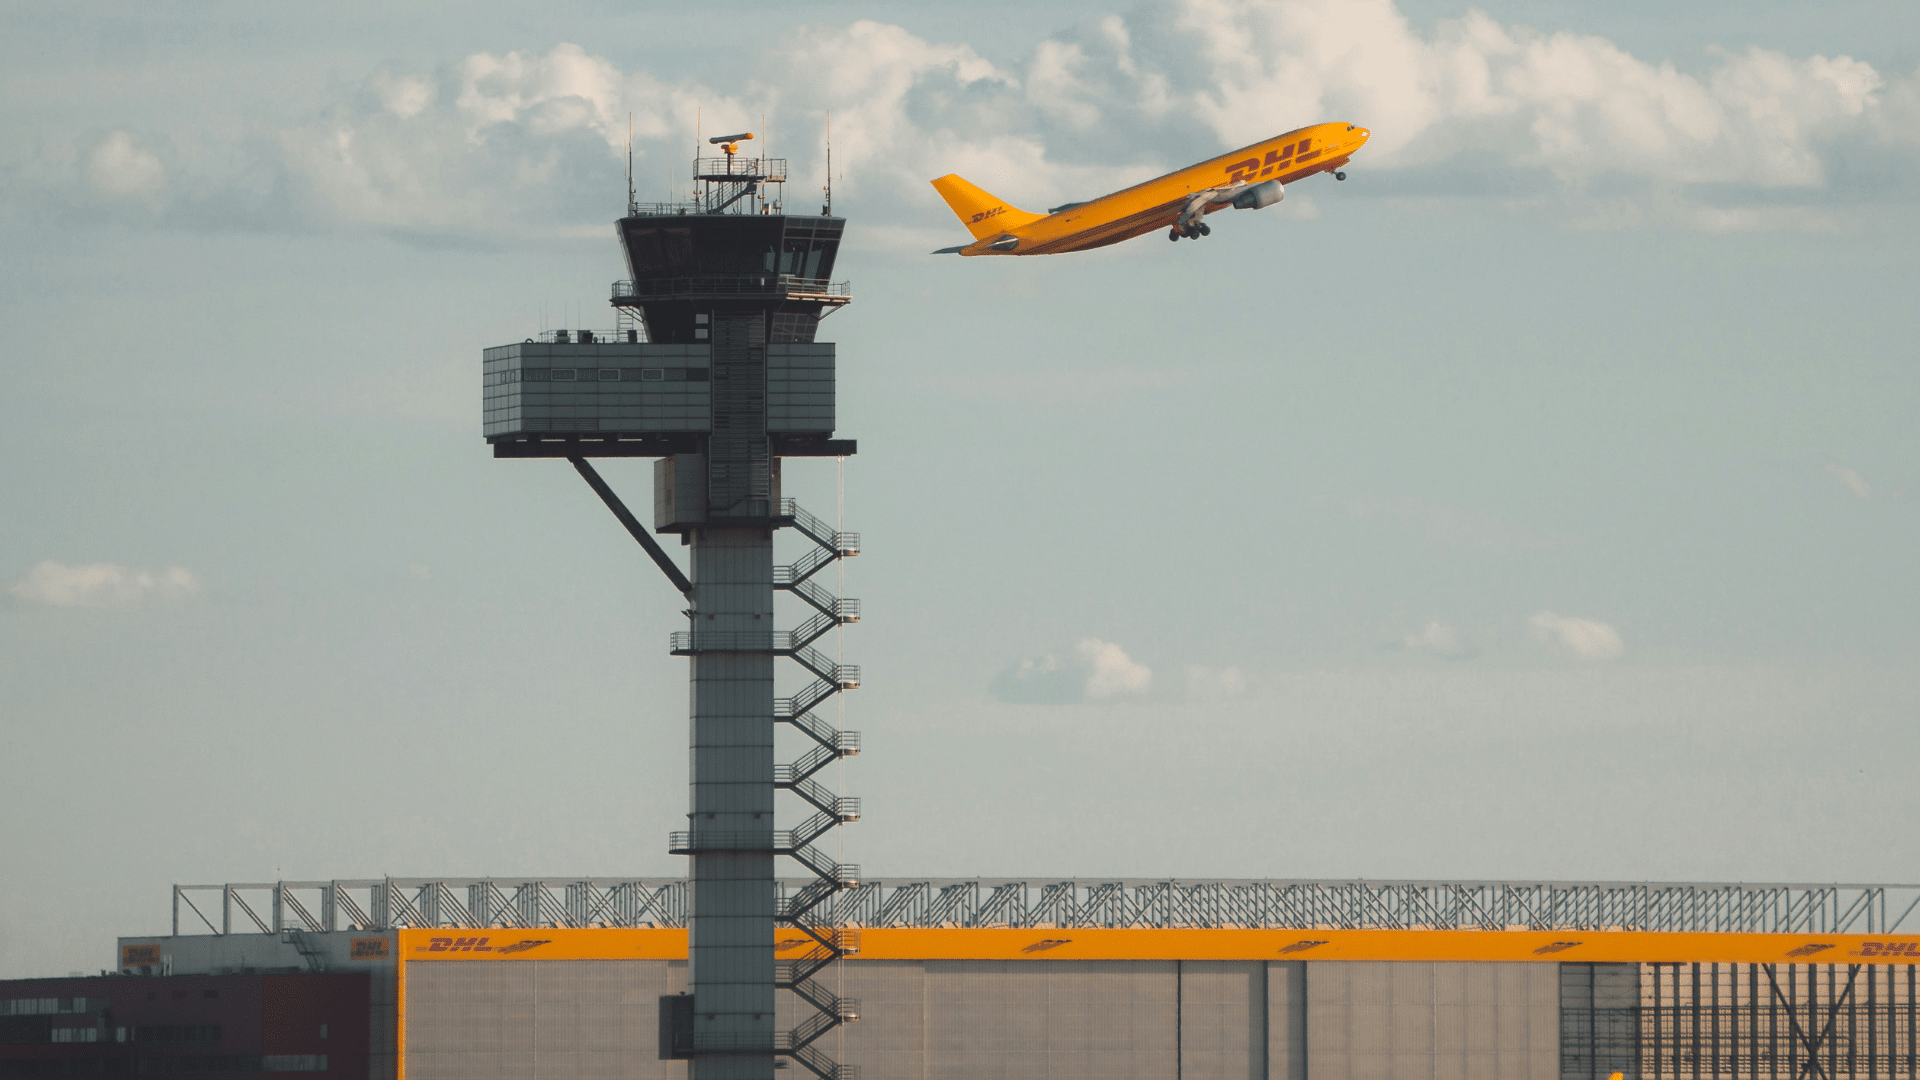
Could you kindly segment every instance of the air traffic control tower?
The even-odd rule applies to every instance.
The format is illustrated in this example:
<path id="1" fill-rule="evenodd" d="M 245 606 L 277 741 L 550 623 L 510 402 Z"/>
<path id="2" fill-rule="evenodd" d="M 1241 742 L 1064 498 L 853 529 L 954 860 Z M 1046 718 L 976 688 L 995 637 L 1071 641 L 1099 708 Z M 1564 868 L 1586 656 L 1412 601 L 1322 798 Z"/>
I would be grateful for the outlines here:
<path id="1" fill-rule="evenodd" d="M 689 856 L 689 994 L 661 1000 L 663 1055 L 690 1059 L 691 1080 L 770 1080 L 788 1060 L 825 1080 L 849 1080 L 854 1070 L 833 1061 L 825 1035 L 858 1017 L 857 1003 L 837 997 L 826 974 L 856 943 L 827 917 L 836 894 L 859 883 L 857 868 L 837 863 L 816 845 L 832 828 L 858 819 L 858 800 L 837 796 L 818 781 L 824 767 L 859 751 L 858 734 L 837 730 L 819 714 L 820 705 L 859 684 L 858 669 L 827 655 L 821 639 L 858 617 L 858 601 L 837 598 L 820 585 L 820 570 L 859 551 L 858 536 L 828 526 L 780 494 L 782 459 L 852 455 L 855 442 L 835 438 L 835 346 L 816 340 L 819 322 L 851 299 L 848 287 L 830 281 L 844 224 L 826 204 L 818 216 L 786 213 L 781 196 L 787 162 L 740 153 L 745 134 L 709 140 L 723 155 L 696 159 L 692 203 L 639 205 L 629 185 L 628 214 L 617 225 L 632 278 L 613 285 L 614 331 L 562 329 L 484 351 L 484 431 L 496 458 L 567 458 L 686 599 L 687 630 L 672 634 L 671 652 L 691 658 L 690 801 L 687 829 L 671 833 L 671 851 Z M 635 518 L 589 462 L 598 456 L 655 458 L 652 530 Z M 775 764 L 775 724 L 793 724 L 809 749 L 790 764 Z M 776 884 L 775 859 L 789 855 L 813 875 L 810 885 L 783 894 Z M 790 565 L 774 565 L 774 533 L 784 527 L 804 537 L 806 553 Z M 792 630 L 775 630 L 775 591 L 790 592 L 802 617 Z M 797 661 L 802 681 L 791 696 L 776 696 L 776 660 Z M 776 989 L 794 993 L 798 1025 L 776 1031 Z M 789 828 L 776 828 L 776 792 L 785 789 L 803 817 Z M 685 572 L 654 538 L 675 533 L 690 550 Z M 776 925 L 785 928 L 776 960 Z"/>

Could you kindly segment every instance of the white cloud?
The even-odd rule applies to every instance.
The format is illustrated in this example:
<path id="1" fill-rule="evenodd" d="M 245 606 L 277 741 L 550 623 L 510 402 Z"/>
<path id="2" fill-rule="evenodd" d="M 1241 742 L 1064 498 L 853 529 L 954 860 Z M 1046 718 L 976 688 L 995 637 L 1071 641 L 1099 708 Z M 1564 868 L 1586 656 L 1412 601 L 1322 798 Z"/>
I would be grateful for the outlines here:
<path id="1" fill-rule="evenodd" d="M 1473 649 L 1464 637 L 1454 628 L 1436 619 L 1430 621 L 1419 631 L 1404 638 L 1401 644 L 1408 650 L 1448 658 L 1460 658 L 1471 654 Z"/>
<path id="2" fill-rule="evenodd" d="M 1007 702 L 1045 704 L 1099 703 L 1144 696 L 1151 689 L 1152 671 L 1131 659 L 1120 645 L 1087 637 L 1061 653 L 1049 653 L 1019 661 L 996 677 L 991 688 L 996 697 Z"/>
<path id="3" fill-rule="evenodd" d="M 1088 672 L 1085 684 L 1086 698 L 1092 702 L 1145 694 L 1151 687 L 1151 670 L 1132 660 L 1119 645 L 1092 639 L 1085 639 L 1075 645 L 1074 657 Z"/>
<path id="4" fill-rule="evenodd" d="M 1248 688 L 1248 680 L 1237 667 L 1214 668 L 1198 665 L 1188 665 L 1185 669 L 1185 696 L 1189 701 L 1210 702 L 1233 700 L 1244 696 Z"/>
<path id="5" fill-rule="evenodd" d="M 1830 462 L 1826 467 L 1828 474 L 1849 491 L 1855 497 L 1861 499 L 1870 499 L 1874 497 L 1875 489 L 1858 471 Z"/>
<path id="6" fill-rule="evenodd" d="M 1768 205 L 1766 190 L 1824 188 L 1831 146 L 1879 154 L 1920 145 L 1920 72 L 1892 79 L 1850 56 L 1796 56 L 1770 49 L 1703 50 L 1698 71 L 1638 58 L 1605 37 L 1504 25 L 1481 11 L 1419 31 L 1392 0 L 1161 0 L 1034 41 L 1018 60 L 995 65 L 964 42 L 934 42 L 876 20 L 797 33 L 772 56 L 737 58 L 753 80 L 728 77 L 732 92 L 630 72 L 576 44 L 467 56 L 432 72 L 379 71 L 326 112 L 242 140 L 233 177 L 175 175 L 164 157 L 125 131 L 42 171 L 40 184 L 72 199 L 60 169 L 81 168 L 88 190 L 122 200 L 167 188 L 194 196 L 152 201 L 154 213 L 190 223 L 249 221 L 261 229 L 345 223 L 378 228 L 497 235 L 603 227 L 623 204 L 623 152 L 630 113 L 643 199 L 684 185 L 697 108 L 710 130 L 755 128 L 768 115 L 775 153 L 792 159 L 790 195 L 804 205 L 825 172 L 819 149 L 831 115 L 837 185 L 872 225 L 950 224 L 927 179 L 954 171 L 1030 209 L 1096 195 L 1297 125 L 1342 118 L 1369 126 L 1375 137 L 1355 163 L 1380 191 L 1498 198 L 1525 212 L 1553 212 L 1581 225 L 1729 230 L 1831 228 L 1839 209 Z M 217 173 L 215 139 L 197 172 Z"/>
<path id="7" fill-rule="evenodd" d="M 146 599 L 175 600 L 190 598 L 199 592 L 201 584 L 195 574 L 180 566 L 158 571 L 138 570 L 112 563 L 93 563 L 70 566 L 47 559 L 37 564 L 8 590 L 20 603 L 56 607 L 105 607 L 128 606 Z"/>
<path id="8" fill-rule="evenodd" d="M 155 152 L 138 144 L 133 135 L 125 131 L 114 131 L 92 148 L 85 160 L 86 177 L 93 189 L 111 198 L 132 198 L 153 199 L 161 194 L 166 185 L 166 170 Z"/>
<path id="9" fill-rule="evenodd" d="M 1614 626 L 1599 621 L 1558 615 L 1550 611 L 1542 611 L 1529 619 L 1528 625 L 1536 639 L 1554 646 L 1565 654 L 1583 660 L 1611 660 L 1623 655 L 1624 643 Z"/>
<path id="10" fill-rule="evenodd" d="M 436 99 L 438 88 L 434 80 L 420 76 L 396 76 L 383 72 L 369 80 L 369 87 L 386 110 L 403 119 L 410 119 L 425 110 Z"/>
<path id="11" fill-rule="evenodd" d="M 621 208 L 628 113 L 633 114 L 637 166 L 655 172 L 645 150 L 683 125 L 690 131 L 698 99 L 718 118 L 739 119 L 726 97 L 690 85 L 672 89 L 642 74 L 630 75 L 576 45 L 560 44 L 543 53 L 472 54 L 435 75 L 379 73 L 368 80 L 360 95 L 323 116 L 276 133 L 276 164 L 296 194 L 295 212 L 324 220 L 409 229 L 482 233 L 561 229 L 564 223 L 609 220 Z"/>
<path id="12" fill-rule="evenodd" d="M 1539 169 L 1552 176 L 1562 194 L 1578 194 L 1604 178 L 1636 180 L 1648 197 L 1688 184 L 1741 185 L 1757 189 L 1822 187 L 1826 177 L 1822 153 L 1832 143 L 1894 127 L 1911 137 L 1912 119 L 1881 109 L 1880 92 L 1888 83 L 1871 65 L 1842 56 L 1793 57 L 1767 49 L 1713 52 L 1702 75 L 1639 59 L 1605 38 L 1568 32 L 1546 33 L 1500 24 L 1481 11 L 1441 23 L 1431 35 L 1414 31 L 1392 0 L 1185 0 L 1144 10 L 1135 18 L 1162 22 L 1171 32 L 1160 55 L 1160 82 L 1173 86 L 1170 111 L 1199 118 L 1213 128 L 1223 145 L 1239 145 L 1267 136 L 1280 117 L 1295 123 L 1348 118 L 1376 134 L 1355 166 L 1368 169 L 1407 169 L 1470 154 L 1495 170 Z"/>

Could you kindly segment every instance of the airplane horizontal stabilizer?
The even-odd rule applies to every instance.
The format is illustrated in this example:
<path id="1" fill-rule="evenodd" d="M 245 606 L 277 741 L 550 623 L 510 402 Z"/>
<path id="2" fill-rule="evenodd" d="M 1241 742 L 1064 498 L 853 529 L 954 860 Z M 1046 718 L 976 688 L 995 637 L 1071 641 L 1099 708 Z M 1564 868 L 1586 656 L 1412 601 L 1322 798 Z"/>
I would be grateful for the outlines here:
<path id="1" fill-rule="evenodd" d="M 1000 233 L 1046 216 L 1017 209 L 954 174 L 930 181 L 976 239 Z"/>

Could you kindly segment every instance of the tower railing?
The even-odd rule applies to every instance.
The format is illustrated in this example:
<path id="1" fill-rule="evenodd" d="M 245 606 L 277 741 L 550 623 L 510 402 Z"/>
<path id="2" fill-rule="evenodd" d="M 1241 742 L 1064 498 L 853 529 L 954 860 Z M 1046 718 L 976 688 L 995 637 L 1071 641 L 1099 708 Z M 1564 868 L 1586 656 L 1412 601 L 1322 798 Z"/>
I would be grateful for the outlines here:
<path id="1" fill-rule="evenodd" d="M 787 178 L 788 158 L 748 157 L 744 155 L 728 155 L 717 157 L 696 157 L 694 164 L 694 178 L 700 181 L 738 182 L 750 180 L 772 183 L 783 183 Z"/>
<path id="2" fill-rule="evenodd" d="M 615 281 L 611 288 L 611 300 L 615 304 L 642 298 L 688 294 L 707 295 L 775 294 L 795 299 L 840 303 L 851 299 L 851 283 L 767 272 L 754 274 L 668 277 Z"/>

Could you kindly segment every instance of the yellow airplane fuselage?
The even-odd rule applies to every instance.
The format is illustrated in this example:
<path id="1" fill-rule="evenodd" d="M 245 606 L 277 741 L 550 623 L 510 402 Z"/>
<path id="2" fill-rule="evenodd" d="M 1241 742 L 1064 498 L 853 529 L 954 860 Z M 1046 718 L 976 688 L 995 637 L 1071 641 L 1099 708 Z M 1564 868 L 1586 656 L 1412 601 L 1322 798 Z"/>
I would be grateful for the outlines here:
<path id="1" fill-rule="evenodd" d="M 1370 137 L 1370 131 L 1348 123 L 1326 123 L 1298 129 L 1093 200 L 1044 215 L 1018 210 L 953 175 L 932 182 L 975 237 L 974 243 L 950 251 L 963 255 L 1039 255 L 1083 250 L 1109 245 L 1160 229 L 1169 229 L 1231 205 L 1231 194 L 1272 180 L 1288 185 L 1315 173 L 1338 171 Z M 1196 201 L 1197 196 L 1213 191 L 1221 201 Z"/>

